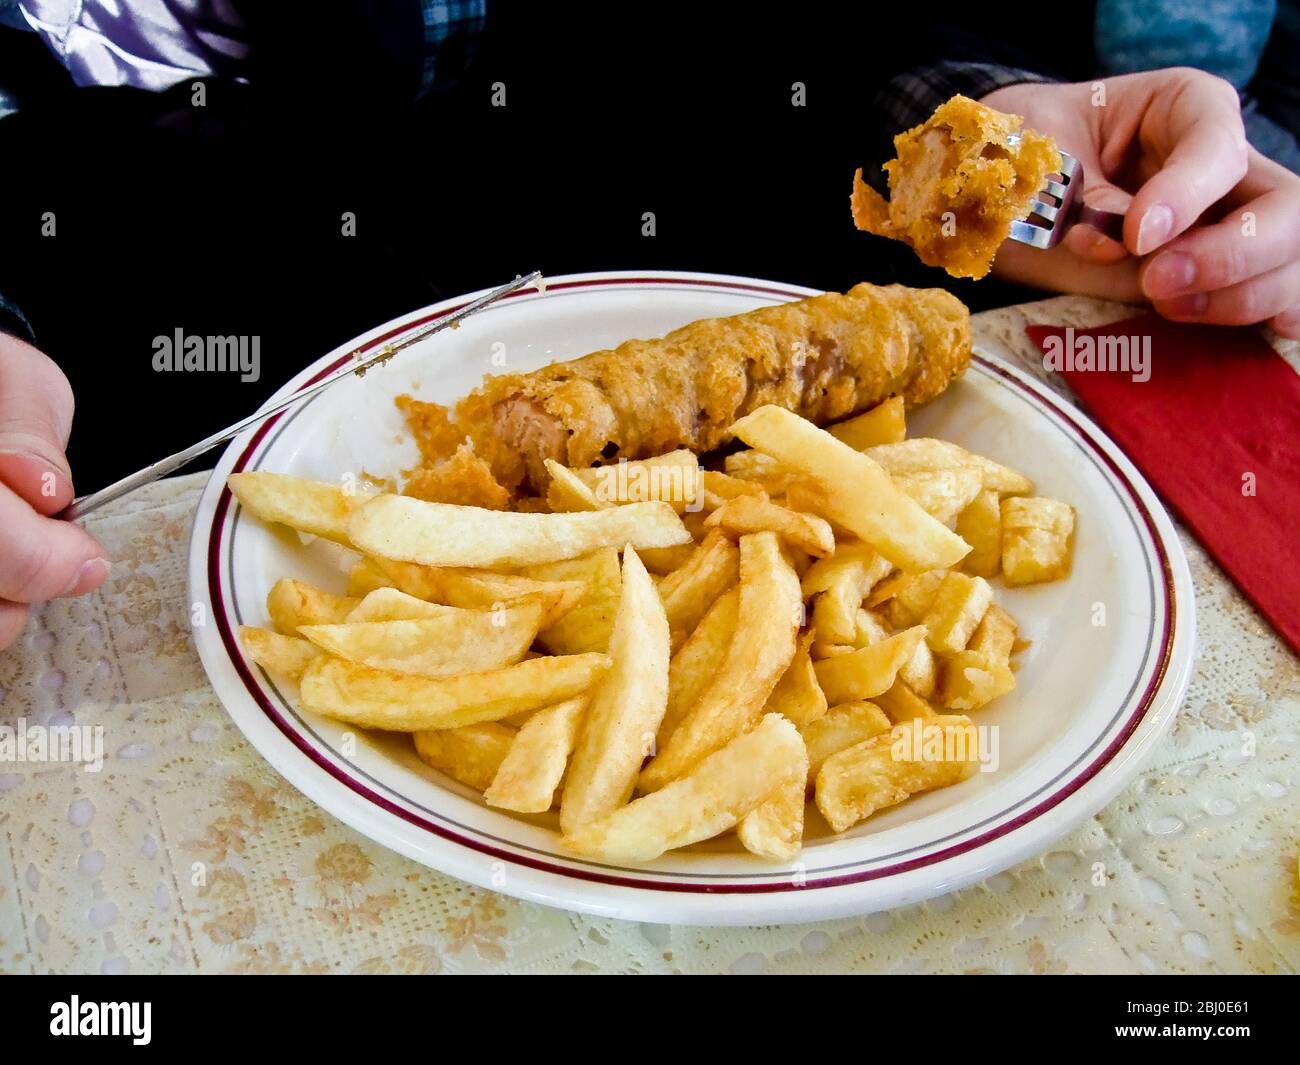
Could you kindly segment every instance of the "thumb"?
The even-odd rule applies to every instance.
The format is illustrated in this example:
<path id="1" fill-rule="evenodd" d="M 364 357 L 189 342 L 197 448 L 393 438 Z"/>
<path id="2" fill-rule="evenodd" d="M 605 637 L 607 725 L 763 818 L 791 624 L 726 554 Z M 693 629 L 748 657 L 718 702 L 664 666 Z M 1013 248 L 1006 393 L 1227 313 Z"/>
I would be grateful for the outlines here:
<path id="1" fill-rule="evenodd" d="M 47 356 L 16 338 L 0 334 L 0 480 L 39 513 L 50 516 L 59 512 L 73 500 L 72 479 L 64 451 L 72 423 L 73 395 L 64 375 Z"/>
<path id="2" fill-rule="evenodd" d="M 1088 261 L 1105 264 L 1118 262 L 1128 257 L 1129 253 L 1122 243 L 1105 236 L 1097 230 L 1086 224 L 1079 224 L 1071 227 L 1064 237 L 1063 243 L 1075 254 Z M 1104 177 L 1085 171 L 1085 181 L 1082 191 L 1083 203 L 1092 208 L 1125 215 L 1132 201 L 1132 196 L 1120 188 L 1108 182 Z"/>

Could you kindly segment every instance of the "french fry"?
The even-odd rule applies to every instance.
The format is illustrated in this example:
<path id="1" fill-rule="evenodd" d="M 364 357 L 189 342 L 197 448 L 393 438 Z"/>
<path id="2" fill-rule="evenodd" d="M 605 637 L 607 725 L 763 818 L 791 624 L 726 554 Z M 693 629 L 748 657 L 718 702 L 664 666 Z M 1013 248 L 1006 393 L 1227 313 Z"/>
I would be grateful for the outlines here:
<path id="1" fill-rule="evenodd" d="M 954 571 L 949 573 L 940 585 L 932 603 L 921 622 L 926 628 L 926 641 L 935 653 L 950 655 L 964 649 L 979 622 L 992 602 L 993 594 L 991 586 L 982 578 Z"/>
<path id="2" fill-rule="evenodd" d="M 784 541 L 780 541 L 781 551 L 795 573 L 797 578 L 801 580 L 803 575 L 812 564 L 814 558 L 805 551 Z"/>
<path id="3" fill-rule="evenodd" d="M 377 560 L 363 556 L 351 569 L 348 576 L 347 595 L 352 598 L 361 599 L 373 591 L 381 588 L 394 587 L 394 582 L 381 567 Z"/>
<path id="4" fill-rule="evenodd" d="M 708 515 L 704 510 L 684 513 L 681 517 L 682 522 L 694 542 L 698 543 L 704 540 L 709 530 L 704 528 L 703 524 Z"/>
<path id="5" fill-rule="evenodd" d="M 497 669 L 519 662 L 533 643 L 544 608 L 537 599 L 523 599 L 490 611 L 446 607 L 443 615 L 417 619 L 300 626 L 299 633 L 330 654 L 382 670 L 435 677 Z"/>
<path id="6" fill-rule="evenodd" d="M 1018 626 L 1010 614 L 994 603 L 988 608 L 972 636 L 969 643 L 969 648 L 995 661 L 1009 662 L 1017 640 Z"/>
<path id="7" fill-rule="evenodd" d="M 444 773 L 470 788 L 482 792 L 491 784 L 516 738 L 516 730 L 496 722 L 483 722 L 458 728 L 414 732 L 413 741 L 417 754 L 424 763 Z"/>
<path id="8" fill-rule="evenodd" d="M 665 548 L 647 548 L 637 551 L 649 573 L 659 576 L 665 576 L 680 568 L 689 561 L 697 545 L 692 542 Z"/>
<path id="9" fill-rule="evenodd" d="M 806 750 L 799 755 L 800 772 L 792 774 L 760 805 L 743 816 L 737 826 L 737 838 L 748 852 L 772 861 L 785 862 L 793 861 L 801 850 L 805 815 L 805 782 L 807 775 L 808 759 Z"/>
<path id="10" fill-rule="evenodd" d="M 305 582 L 289 578 L 282 578 L 273 585 L 267 597 L 267 611 L 277 630 L 288 635 L 296 634 L 300 625 L 337 623 L 345 619 L 351 610 L 359 604 L 360 600 L 349 596 L 339 596 L 320 590 Z"/>
<path id="11" fill-rule="evenodd" d="M 343 597 L 285 577 L 267 595 L 267 611 L 279 631 L 240 629 L 249 658 L 296 683 L 302 708 L 359 727 L 410 732 L 419 759 L 483 795 L 487 805 L 529 816 L 557 809 L 563 844 L 570 852 L 614 862 L 643 861 L 732 829 L 745 850 L 767 861 L 790 862 L 800 853 L 808 794 L 836 833 L 916 793 L 965 780 L 979 765 L 978 735 L 967 715 L 1016 687 L 1011 656 L 1027 645 L 985 579 L 1001 571 L 1010 585 L 1068 574 L 1076 514 L 1064 502 L 1028 497 L 1033 485 L 1017 471 L 943 440 L 906 437 L 904 401 L 897 396 L 826 430 L 773 405 L 735 421 L 731 433 L 749 448 L 725 456 L 725 472 L 704 469 L 688 449 L 586 469 L 547 461 L 548 493 L 499 511 L 392 495 L 352 495 L 327 483 L 260 473 L 233 476 L 229 489 L 253 515 L 360 551 Z"/>
<path id="12" fill-rule="evenodd" d="M 857 630 L 856 615 L 863 597 L 857 594 L 856 584 L 851 573 L 842 572 L 836 586 L 814 597 L 812 613 L 812 628 L 821 644 L 852 647 Z"/>
<path id="13" fill-rule="evenodd" d="M 951 657 L 944 663 L 937 697 L 944 706 L 956 710 L 971 710 L 976 709 L 1013 690 L 1017 685 L 1009 662 L 1017 639 L 1017 627 L 1013 618 L 994 603 L 988 608 L 970 640 L 967 649 Z"/>
<path id="14" fill-rule="evenodd" d="M 373 561 L 381 574 L 388 579 L 389 585 L 415 598 L 440 604 L 467 608 L 490 606 L 497 602 L 515 598 L 526 594 L 522 581 L 513 575 L 499 575 L 486 571 L 460 567 L 437 567 L 380 558 Z"/>
<path id="15" fill-rule="evenodd" d="M 930 438 L 914 438 L 900 442 L 871 447 L 865 453 L 892 475 L 907 474 L 966 468 L 975 469 L 980 475 L 984 488 L 993 489 L 1002 494 L 1021 495 L 1033 490 L 1032 482 L 1022 474 L 987 458 L 970 452 L 951 442 Z"/>
<path id="16" fill-rule="evenodd" d="M 1014 586 L 1051 581 L 1067 576 L 1070 572 L 1073 535 L 1075 520 L 1073 508 L 1061 501 L 1044 498 L 1006 498 L 1001 502 L 1002 536 L 1001 559 L 1004 581 Z"/>
<path id="17" fill-rule="evenodd" d="M 662 749 L 673 731 L 693 707 L 713 679 L 725 659 L 737 626 L 739 590 L 733 587 L 718 597 L 694 631 L 671 659 L 669 669 L 669 687 L 667 708 L 656 739 L 655 750 Z"/>
<path id="18" fill-rule="evenodd" d="M 984 488 L 958 516 L 955 530 L 973 547 L 971 553 L 963 560 L 962 567 L 970 575 L 988 578 L 997 575 L 1000 565 L 1002 529 L 999 495 L 996 490 Z"/>
<path id="19" fill-rule="evenodd" d="M 549 514 L 506 512 L 428 502 L 404 496 L 379 495 L 362 504 L 349 518 L 346 531 L 359 550 L 385 558 L 436 566 L 511 567 L 574 558 L 607 546 L 664 547 L 687 542 L 689 534 L 670 505 L 660 502 L 634 503 L 587 513 Z"/>
<path id="20" fill-rule="evenodd" d="M 724 459 L 725 474 L 734 479 L 745 480 L 755 483 L 769 493 L 781 493 L 798 476 L 795 472 L 782 466 L 775 458 L 758 450 L 742 450 L 727 455 Z"/>
<path id="21" fill-rule="evenodd" d="M 972 650 L 963 650 L 944 660 L 940 674 L 940 684 L 936 694 L 939 702 L 946 708 L 965 711 L 977 709 L 1014 689 L 1016 685 L 1015 677 L 1008 664 Z"/>
<path id="22" fill-rule="evenodd" d="M 814 633 L 809 632 L 800 639 L 793 658 L 774 688 L 765 705 L 765 712 L 779 713 L 801 729 L 826 713 L 828 703 L 818 683 L 810 654 Z"/>
<path id="23" fill-rule="evenodd" d="M 833 831 L 841 833 L 879 810 L 895 805 L 915 794 L 957 783 L 972 776 L 979 767 L 978 735 L 970 719 L 962 716 L 940 716 L 923 721 L 914 721 L 836 753 L 824 761 L 816 777 L 814 801 Z"/>
<path id="24" fill-rule="evenodd" d="M 507 725 L 517 730 L 535 715 L 545 708 L 532 707 L 499 719 L 500 723 Z M 530 651 L 526 656 L 526 660 L 539 657 L 545 657 Z M 577 698 L 584 698 L 587 696 L 580 696 Z"/>
<path id="25" fill-rule="evenodd" d="M 546 631 L 575 607 L 587 590 L 583 580 L 543 580 L 526 576 L 455 567 L 434 567 L 383 559 L 376 563 L 390 583 L 413 597 L 461 608 L 490 608 L 498 604 L 534 595 L 540 597 L 544 607 L 542 630 Z"/>
<path id="26" fill-rule="evenodd" d="M 928 614 L 949 571 L 945 570 L 936 570 L 921 574 L 911 575 L 911 579 L 902 585 L 885 605 L 886 619 L 896 628 L 902 628 L 918 624 Z M 873 595 L 867 599 L 870 606 Z"/>
<path id="27" fill-rule="evenodd" d="M 902 680 L 920 696 L 927 699 L 933 695 L 937 682 L 937 663 L 933 652 L 925 640 L 921 640 L 912 658 L 899 669 L 898 678 Z"/>
<path id="28" fill-rule="evenodd" d="M 589 698 L 584 695 L 535 712 L 520 727 L 484 794 L 487 805 L 524 813 L 541 813 L 552 807 L 570 755 L 574 748 Z"/>
<path id="29" fill-rule="evenodd" d="M 699 578 L 701 571 L 724 570 L 729 572 L 734 568 L 738 574 L 739 553 L 734 544 L 719 529 L 709 529 L 703 541 L 691 548 L 691 553 L 682 566 L 666 575 L 658 584 L 661 597 L 672 595 L 678 587 Z"/>
<path id="30" fill-rule="evenodd" d="M 830 705 L 871 699 L 885 692 L 892 686 L 899 671 L 912 657 L 925 634 L 924 628 L 917 626 L 891 636 L 883 642 L 847 653 L 823 659 L 815 663 L 816 677 Z"/>
<path id="31" fill-rule="evenodd" d="M 931 718 L 936 716 L 936 712 L 929 702 L 917 694 L 903 680 L 898 680 L 887 691 L 876 697 L 875 701 L 894 723 L 902 723 L 917 718 Z"/>
<path id="32" fill-rule="evenodd" d="M 320 655 L 320 651 L 309 640 L 249 626 L 240 626 L 239 633 L 241 644 L 254 661 L 267 670 L 295 680 L 299 679 L 308 666 Z"/>
<path id="33" fill-rule="evenodd" d="M 690 510 L 702 493 L 701 473 L 697 456 L 689 449 L 680 449 L 669 453 L 645 459 L 631 461 L 623 459 L 608 465 L 571 470 L 572 474 L 588 487 L 597 501 L 605 505 L 653 501 L 667 502 L 679 513 Z"/>
<path id="34" fill-rule="evenodd" d="M 570 656 L 533 658 L 498 670 L 436 678 L 388 672 L 322 654 L 308 666 L 301 679 L 301 701 L 306 710 L 362 727 L 410 732 L 452 728 L 501 718 L 561 702 L 587 691 L 611 665 L 608 656 L 593 653 Z"/>
<path id="35" fill-rule="evenodd" d="M 621 597 L 609 643 L 610 668 L 594 690 L 573 754 L 560 809 L 561 830 L 568 835 L 614 811 L 629 800 L 643 761 L 651 748 L 668 704 L 669 626 L 658 592 L 631 545 L 624 550 Z"/>
<path id="36" fill-rule="evenodd" d="M 658 589 L 669 623 L 672 636 L 672 651 L 676 651 L 694 629 L 717 597 L 736 584 L 739 576 L 740 551 L 724 534 L 715 530 L 708 535 L 685 566 L 664 578 Z"/>
<path id="37" fill-rule="evenodd" d="M 347 545 L 351 544 L 346 526 L 353 512 L 370 497 L 356 493 L 348 493 L 339 485 L 270 472 L 254 471 L 228 475 L 227 485 L 240 504 L 262 520 L 286 525 L 297 530 Z"/>
<path id="38" fill-rule="evenodd" d="M 870 609 L 874 609 L 894 598 L 914 581 L 918 575 L 904 572 L 897 572 L 877 584 L 866 597 L 864 605 Z M 942 573 L 947 571 L 932 571 Z"/>
<path id="39" fill-rule="evenodd" d="M 579 584 L 582 590 L 571 608 L 544 622 L 537 639 L 540 644 L 554 654 L 572 654 L 606 650 L 612 630 L 621 592 L 621 574 L 617 549 L 609 547 L 579 558 L 527 567 L 522 572 L 523 577 L 554 586 Z"/>
<path id="40" fill-rule="evenodd" d="M 858 541 L 837 544 L 833 557 L 815 560 L 801 578 L 801 590 L 805 598 L 828 591 L 835 582 L 838 571 L 843 567 L 861 564 L 865 570 L 867 587 L 863 595 L 891 572 L 893 566 L 869 545 Z"/>
<path id="41" fill-rule="evenodd" d="M 861 451 L 873 446 L 903 441 L 906 435 L 905 420 L 905 402 L 901 396 L 893 396 L 860 415 L 827 427 L 827 431 L 848 446 Z"/>
<path id="42" fill-rule="evenodd" d="M 742 536 L 740 543 L 740 587 L 736 630 L 718 674 L 640 777 L 642 791 L 654 791 L 690 771 L 691 767 L 753 724 L 795 654 L 798 623 L 803 608 L 797 577 L 782 553 L 775 533 L 763 532 Z"/>
<path id="43" fill-rule="evenodd" d="M 793 779 L 800 780 L 806 762 L 803 742 L 794 726 L 776 714 L 768 714 L 754 728 L 702 758 L 689 773 L 666 786 L 564 836 L 560 843 L 573 853 L 598 857 L 611 862 L 649 862 L 668 850 L 716 836 L 735 826 L 742 818 Z"/>
<path id="44" fill-rule="evenodd" d="M 408 594 L 394 587 L 382 587 L 368 593 L 342 620 L 350 623 L 413 620 L 440 617 L 459 609 L 427 601 Z"/>
<path id="45" fill-rule="evenodd" d="M 551 513 L 596 511 L 607 508 L 614 504 L 597 499 L 592 489 L 571 470 L 548 458 L 544 460 L 545 466 L 551 477 L 546 494 L 547 505 Z"/>
<path id="46" fill-rule="evenodd" d="M 817 773 L 826 759 L 842 750 L 889 731 L 891 727 L 891 720 L 880 707 L 869 701 L 856 701 L 832 707 L 820 718 L 799 729 L 805 743 L 809 763 L 806 784 L 808 791 L 813 788 Z"/>
<path id="47" fill-rule="evenodd" d="M 830 525 L 823 519 L 814 515 L 799 513 L 753 495 L 737 495 L 712 512 L 704 523 L 706 528 L 719 527 L 737 536 L 767 530 L 775 532 L 787 543 L 819 558 L 831 555 L 835 550 L 835 539 Z"/>
<path id="48" fill-rule="evenodd" d="M 918 503 L 935 519 L 951 527 L 959 515 L 982 490 L 982 482 L 979 473 L 970 467 L 953 470 L 928 471 L 911 474 L 892 475 L 895 484 Z"/>
<path id="49" fill-rule="evenodd" d="M 730 428 L 736 436 L 774 458 L 823 490 L 828 516 L 871 545 L 894 564 L 912 573 L 955 565 L 969 552 L 969 546 L 895 486 L 886 472 L 863 452 L 858 452 L 789 411 L 768 404 L 741 419 Z"/>
<path id="50" fill-rule="evenodd" d="M 856 648 L 866 647 L 883 641 L 889 638 L 890 633 L 875 613 L 865 608 L 860 608 L 857 613 L 855 638 L 853 642 Z"/>
<path id="51" fill-rule="evenodd" d="M 894 596 L 887 608 L 888 620 L 897 627 L 918 624 L 930 611 L 944 582 L 951 571 L 941 569 L 914 575 L 912 580 Z"/>
<path id="52" fill-rule="evenodd" d="M 754 495 L 765 498 L 768 494 L 761 484 L 725 473 L 709 470 L 702 470 L 701 475 L 706 509 L 714 509 L 723 502 L 741 495 Z"/>
<path id="53" fill-rule="evenodd" d="M 864 608 L 859 608 L 856 615 L 855 634 L 851 643 L 838 643 L 818 637 L 813 643 L 811 649 L 811 657 L 815 660 L 832 657 L 839 654 L 847 654 L 871 645 L 880 643 L 889 638 L 891 634 L 874 613 Z M 817 633 L 814 625 L 813 632 Z"/>
<path id="54" fill-rule="evenodd" d="M 858 612 L 866 595 L 870 590 L 879 567 L 872 568 L 871 563 L 847 556 L 844 560 L 832 559 L 827 561 L 833 562 L 840 561 L 839 565 L 825 571 L 823 576 L 816 581 L 804 580 L 803 588 L 818 587 L 822 589 L 813 601 L 813 625 L 818 639 L 843 644 L 853 644 L 858 633 Z"/>
<path id="55" fill-rule="evenodd" d="M 858 542 L 856 535 L 833 518 L 832 508 L 827 501 L 827 495 L 822 487 L 805 481 L 793 480 L 787 486 L 783 495 L 779 497 L 789 509 L 817 516 L 829 524 L 837 541 L 841 544 Z"/>

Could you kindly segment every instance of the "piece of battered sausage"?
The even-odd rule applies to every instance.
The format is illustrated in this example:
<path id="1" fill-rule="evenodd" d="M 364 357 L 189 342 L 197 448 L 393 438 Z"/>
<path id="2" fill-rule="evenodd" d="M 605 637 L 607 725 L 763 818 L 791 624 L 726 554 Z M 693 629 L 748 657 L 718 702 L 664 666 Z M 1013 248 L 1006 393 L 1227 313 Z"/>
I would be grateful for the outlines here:
<path id="1" fill-rule="evenodd" d="M 502 483 L 512 488 L 524 482 L 539 492 L 546 486 L 545 458 L 578 468 L 612 461 L 648 457 L 684 447 L 703 454 L 726 442 L 731 423 L 763 404 L 778 404 L 820 425 L 846 417 L 900 393 L 910 407 L 936 397 L 968 363 L 970 352 L 969 314 L 964 304 L 944 290 L 863 284 L 845 294 L 831 293 L 729 317 L 696 321 L 655 340 L 637 340 L 528 373 L 491 377 L 456 406 L 455 421 L 471 437 Z"/>

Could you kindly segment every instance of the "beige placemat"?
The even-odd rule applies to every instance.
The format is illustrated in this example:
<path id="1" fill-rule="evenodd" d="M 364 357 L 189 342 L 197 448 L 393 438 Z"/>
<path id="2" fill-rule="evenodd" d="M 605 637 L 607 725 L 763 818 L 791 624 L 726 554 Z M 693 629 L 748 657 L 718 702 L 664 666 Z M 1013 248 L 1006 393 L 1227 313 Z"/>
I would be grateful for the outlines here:
<path id="1" fill-rule="evenodd" d="M 106 758 L 98 774 L 64 764 L 0 763 L 0 972 L 1006 972 L 1294 972 L 1300 964 L 1300 898 L 1294 873 L 1300 832 L 1300 665 L 1197 546 L 1184 536 L 1197 594 L 1199 635 L 1196 673 L 1181 717 L 1145 772 L 1107 809 L 1043 855 L 958 893 L 897 911 L 815 925 L 739 929 L 654 926 L 587 917 L 528 904 L 452 880 L 387 851 L 333 819 L 277 776 L 243 739 L 211 692 L 190 642 L 186 572 L 189 528 L 203 474 L 152 485 L 89 523 L 116 560 L 110 580 L 94 598 L 49 604 L 18 646 L 0 654 L 0 723 L 102 725 Z M 1093 325 L 1125 316 L 1119 305 L 1064 297 L 977 316 L 979 338 L 1045 377 L 1022 333 L 1025 320 Z"/>

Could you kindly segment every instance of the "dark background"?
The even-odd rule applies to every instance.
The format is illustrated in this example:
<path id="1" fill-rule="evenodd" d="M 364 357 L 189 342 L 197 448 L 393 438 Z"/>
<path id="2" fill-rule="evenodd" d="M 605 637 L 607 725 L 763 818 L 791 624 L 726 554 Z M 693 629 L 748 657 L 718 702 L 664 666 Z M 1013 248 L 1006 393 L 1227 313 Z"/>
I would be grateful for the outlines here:
<path id="1" fill-rule="evenodd" d="M 860 280 L 946 285 L 977 309 L 1030 296 L 993 280 L 963 285 L 920 265 L 906 248 L 855 231 L 847 208 L 851 177 L 889 133 L 868 106 L 875 87 L 898 69 L 953 48 L 943 37 L 964 18 L 969 31 L 1032 48 L 1031 21 L 1005 6 L 992 33 L 986 12 L 940 17 L 938 8 L 882 15 L 879 5 L 653 5 L 495 4 L 478 54 L 456 87 L 410 106 L 412 65 L 401 61 L 419 27 L 379 16 L 386 4 L 358 2 L 289 21 L 253 8 L 262 66 L 255 88 L 210 81 L 206 108 L 191 107 L 189 83 L 161 96 L 128 89 L 74 89 L 34 36 L 0 29 L 0 64 L 23 73 L 29 89 L 19 113 L 0 122 L 0 289 L 28 314 L 42 348 L 65 368 L 79 401 L 69 453 L 79 493 L 92 490 L 245 415 L 305 363 L 396 314 L 538 268 L 548 275 L 599 269 L 674 268 L 734 273 L 842 291 Z M 188 334 L 261 335 L 262 377 L 242 384 L 236 375 L 153 372 L 153 338 L 180 328 Z M 1083 77 L 1088 55 L 1058 48 L 1056 62 L 1069 58 Z M 357 236 L 341 236 L 343 211 L 357 213 Z M 39 235 L 45 211 L 57 214 L 57 237 Z M 794 81 L 807 85 L 807 107 L 790 106 Z M 506 84 L 507 107 L 491 107 L 491 85 Z M 644 211 L 656 213 L 657 236 L 640 235 Z"/>

